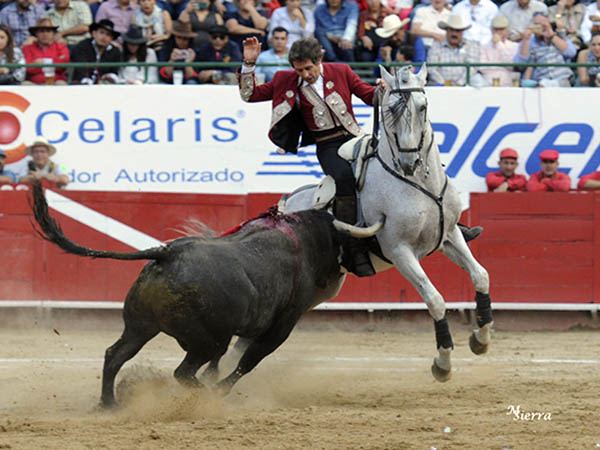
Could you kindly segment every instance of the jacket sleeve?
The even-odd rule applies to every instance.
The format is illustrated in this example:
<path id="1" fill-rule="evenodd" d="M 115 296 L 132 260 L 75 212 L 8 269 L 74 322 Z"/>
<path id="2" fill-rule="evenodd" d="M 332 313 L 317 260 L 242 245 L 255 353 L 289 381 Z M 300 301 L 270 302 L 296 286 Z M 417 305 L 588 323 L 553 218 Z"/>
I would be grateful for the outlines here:
<path id="1" fill-rule="evenodd" d="M 344 65 L 346 72 L 346 77 L 350 91 L 350 93 L 355 95 L 365 102 L 368 106 L 373 106 L 373 98 L 375 90 L 375 87 L 370 85 L 362 80 L 348 65 Z"/>
<path id="2" fill-rule="evenodd" d="M 508 186 L 509 190 L 514 191 L 524 191 L 526 188 L 527 181 L 524 175 L 515 174 L 512 178 L 508 179 Z"/>
<path id="3" fill-rule="evenodd" d="M 35 58 L 33 51 L 33 45 L 27 45 L 22 47 L 22 51 L 27 64 L 31 64 L 34 62 Z M 26 70 L 28 78 L 30 78 L 35 75 L 42 73 L 42 67 L 28 67 Z"/>
<path id="4" fill-rule="evenodd" d="M 238 69 L 237 73 L 238 77 L 238 84 L 240 95 L 243 101 L 248 102 L 259 102 L 273 99 L 274 87 L 274 83 L 278 82 L 280 72 L 276 72 L 272 80 L 261 85 L 256 85 L 255 75 L 255 71 L 245 73 L 241 73 L 241 69 Z"/>
<path id="5" fill-rule="evenodd" d="M 531 176 L 528 181 L 526 187 L 527 187 L 527 191 L 532 192 L 537 192 L 548 191 L 548 186 L 540 181 L 539 173 L 538 173 L 531 175 Z"/>
<path id="6" fill-rule="evenodd" d="M 558 192 L 568 192 L 571 187 L 571 181 L 570 177 L 566 174 L 558 171 L 556 178 L 550 180 L 549 185 L 552 190 Z"/>
<path id="7" fill-rule="evenodd" d="M 492 192 L 493 191 L 501 185 L 506 179 L 501 173 L 497 172 L 491 172 L 486 175 L 486 176 L 485 180 L 488 188 L 488 192 Z"/>

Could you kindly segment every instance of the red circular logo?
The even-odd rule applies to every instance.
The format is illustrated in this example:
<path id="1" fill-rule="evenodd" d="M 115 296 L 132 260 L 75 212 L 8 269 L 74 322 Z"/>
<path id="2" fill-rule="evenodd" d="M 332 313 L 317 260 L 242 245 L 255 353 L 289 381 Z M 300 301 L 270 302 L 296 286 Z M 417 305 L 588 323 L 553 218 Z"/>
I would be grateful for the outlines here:
<path id="1" fill-rule="evenodd" d="M 19 135 L 21 127 L 18 118 L 10 112 L 0 111 L 0 145 L 5 145 L 13 142 Z"/>

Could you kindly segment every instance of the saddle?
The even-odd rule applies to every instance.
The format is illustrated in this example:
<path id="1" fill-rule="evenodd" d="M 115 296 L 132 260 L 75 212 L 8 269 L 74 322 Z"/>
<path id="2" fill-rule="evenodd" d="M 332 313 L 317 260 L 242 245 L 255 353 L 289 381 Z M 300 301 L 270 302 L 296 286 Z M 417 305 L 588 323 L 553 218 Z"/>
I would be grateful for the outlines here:
<path id="1" fill-rule="evenodd" d="M 342 158 L 346 160 L 351 164 L 356 182 L 356 187 L 357 193 L 361 191 L 365 181 L 366 169 L 370 160 L 376 154 L 376 149 L 371 145 L 372 141 L 372 135 L 365 134 L 352 139 L 343 144 L 338 150 L 338 155 Z"/>

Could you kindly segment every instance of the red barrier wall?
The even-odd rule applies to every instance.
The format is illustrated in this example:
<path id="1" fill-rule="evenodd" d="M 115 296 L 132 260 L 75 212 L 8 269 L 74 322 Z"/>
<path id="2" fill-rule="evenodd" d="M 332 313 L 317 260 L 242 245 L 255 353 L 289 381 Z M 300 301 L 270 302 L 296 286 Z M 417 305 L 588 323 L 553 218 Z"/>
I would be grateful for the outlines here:
<path id="1" fill-rule="evenodd" d="M 474 254 L 490 273 L 492 299 L 497 302 L 526 302 L 575 303 L 598 302 L 600 295 L 600 278 L 597 266 L 600 262 L 600 193 L 525 193 L 521 194 L 471 194 L 471 209 L 463 215 L 463 223 L 482 224 L 486 231 L 470 245 Z M 44 241 L 33 232 L 27 191 L 0 191 L 0 300 L 75 300 L 122 301 L 145 262 L 95 260 L 65 254 L 54 245 Z M 177 238 L 188 217 L 198 218 L 216 231 L 224 231 L 248 218 L 256 215 L 277 202 L 279 194 L 253 194 L 248 196 L 67 191 L 58 191 L 64 196 L 161 240 Z M 367 279 L 359 279 L 351 275 L 335 302 L 421 302 L 416 292 L 394 269 Z M 423 259 L 423 266 L 433 282 L 448 302 L 472 301 L 474 293 L 469 276 L 439 253 Z M 118 251 L 130 251 L 130 247 L 51 209 L 67 236 L 86 247 Z"/>

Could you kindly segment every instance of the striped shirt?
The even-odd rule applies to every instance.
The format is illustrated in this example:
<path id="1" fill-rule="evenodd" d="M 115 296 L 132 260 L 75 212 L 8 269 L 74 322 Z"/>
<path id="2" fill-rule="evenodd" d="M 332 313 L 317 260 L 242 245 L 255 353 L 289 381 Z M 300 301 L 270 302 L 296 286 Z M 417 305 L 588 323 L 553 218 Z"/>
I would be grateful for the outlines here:
<path id="1" fill-rule="evenodd" d="M 564 63 L 569 61 L 576 55 L 577 50 L 569 39 L 564 39 L 567 44 L 567 49 L 563 52 L 559 51 L 552 43 L 546 43 L 544 40 L 538 41 L 535 36 L 531 36 L 530 41 L 530 49 L 529 54 L 526 58 L 521 55 L 521 50 L 522 42 L 519 46 L 519 49 L 513 61 L 523 63 Z M 568 67 L 555 67 L 549 66 L 547 67 L 535 67 L 531 79 L 538 81 L 542 79 L 561 80 L 568 80 L 573 74 L 572 70 Z"/>
<path id="2" fill-rule="evenodd" d="M 429 51 L 427 59 L 427 63 L 461 63 L 470 62 L 475 63 L 480 61 L 480 47 L 478 43 L 474 41 L 465 40 L 456 48 L 450 46 L 447 40 L 440 42 L 434 42 Z M 457 86 L 464 86 L 466 83 L 466 68 L 458 66 L 449 66 L 437 67 L 429 66 L 428 70 L 430 81 L 434 84 L 444 84 L 448 81 Z M 471 68 L 470 76 L 472 77 L 478 68 Z"/>
<path id="3" fill-rule="evenodd" d="M 9 26 L 13 33 L 15 45 L 20 47 L 26 39 L 30 37 L 29 28 L 35 25 L 38 21 L 38 20 L 46 16 L 44 9 L 40 6 L 31 4 L 24 12 L 17 8 L 16 2 L 12 2 L 0 11 L 0 23 Z"/>

